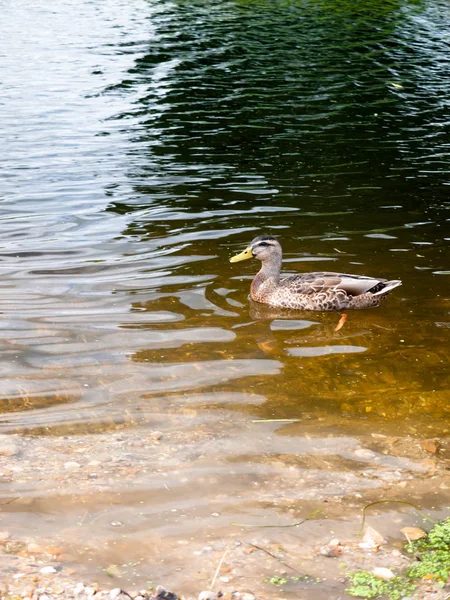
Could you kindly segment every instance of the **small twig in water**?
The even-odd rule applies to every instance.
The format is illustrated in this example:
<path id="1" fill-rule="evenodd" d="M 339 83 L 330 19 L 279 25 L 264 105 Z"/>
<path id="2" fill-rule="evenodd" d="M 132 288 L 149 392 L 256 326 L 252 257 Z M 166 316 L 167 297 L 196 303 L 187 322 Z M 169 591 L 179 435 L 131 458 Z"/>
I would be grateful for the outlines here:
<path id="1" fill-rule="evenodd" d="M 210 588 L 212 590 L 214 586 L 216 580 L 222 566 L 224 560 L 228 552 L 228 549 L 225 549 L 225 551 L 219 563 L 212 580 Z"/>
<path id="2" fill-rule="evenodd" d="M 10 504 L 16 500 L 20 498 L 19 497 L 15 497 L 5 502 L 2 502 L 0 505 L 1 506 Z"/>
<path id="3" fill-rule="evenodd" d="M 264 548 L 254 544 L 250 543 L 249 545 L 257 549 L 262 551 L 270 556 L 284 566 L 289 568 L 295 572 L 300 575 L 304 574 L 298 570 L 281 559 Z"/>
<path id="4" fill-rule="evenodd" d="M 232 522 L 229 524 L 236 526 L 248 528 L 256 527 L 267 528 L 282 528 L 295 527 L 300 525 L 304 523 L 312 518 L 323 509 L 317 509 L 308 516 L 300 521 L 291 524 L 281 525 L 254 525 Z"/>
<path id="5" fill-rule="evenodd" d="M 88 511 L 87 509 L 83 517 L 79 523 L 76 523 L 80 526 L 82 526 L 84 523 L 89 513 L 89 509 Z"/>
<path id="6" fill-rule="evenodd" d="M 90 524 L 92 524 L 104 516 L 109 512 L 112 510 L 108 508 L 107 508 L 99 515 L 90 521 Z"/>

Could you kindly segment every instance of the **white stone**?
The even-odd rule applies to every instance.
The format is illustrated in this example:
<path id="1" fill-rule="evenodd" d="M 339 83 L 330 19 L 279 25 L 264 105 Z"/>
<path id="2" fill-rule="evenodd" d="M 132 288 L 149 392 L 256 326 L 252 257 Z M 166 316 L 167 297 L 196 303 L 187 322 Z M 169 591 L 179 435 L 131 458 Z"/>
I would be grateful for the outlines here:
<path id="1" fill-rule="evenodd" d="M 388 580 L 395 578 L 395 574 L 388 568 L 382 567 L 375 567 L 372 572 L 375 576 L 381 578 L 379 579 Z"/>
<path id="2" fill-rule="evenodd" d="M 354 455 L 359 458 L 368 459 L 372 459 L 377 456 L 376 455 L 373 451 L 366 449 L 362 448 L 354 451 Z"/>
<path id="3" fill-rule="evenodd" d="M 64 463 L 64 468 L 68 470 L 76 470 L 80 468 L 81 466 L 82 465 L 74 461 L 68 461 Z"/>
<path id="4" fill-rule="evenodd" d="M 385 541 L 383 536 L 380 533 L 370 526 L 367 526 L 363 536 L 363 543 L 358 545 L 361 547 L 376 548 L 380 546 Z M 365 543 L 365 546 L 361 545 Z"/>
<path id="5" fill-rule="evenodd" d="M 18 454 L 19 450 L 18 446 L 12 443 L 8 443 L 0 445 L 0 456 L 4 456 L 9 457 Z"/>
<path id="6" fill-rule="evenodd" d="M 110 600 L 115 600 L 121 593 L 121 588 L 114 588 L 109 593 L 109 597 L 112 599 Z"/>
<path id="7" fill-rule="evenodd" d="M 31 554 L 39 554 L 44 552 L 43 548 L 34 542 L 30 542 L 27 546 L 27 552 Z"/>
<path id="8" fill-rule="evenodd" d="M 53 574 L 57 572 L 57 570 L 52 566 L 47 566 L 40 569 L 40 572 L 45 575 L 46 574 Z"/>
<path id="9" fill-rule="evenodd" d="M 340 544 L 340 543 L 339 539 L 335 538 L 331 539 L 328 544 L 330 546 L 339 546 Z"/>
<path id="10" fill-rule="evenodd" d="M 211 591 L 203 591 L 199 594 L 198 599 L 199 600 L 216 600 L 216 598 L 217 598 L 215 593 Z"/>
<path id="11" fill-rule="evenodd" d="M 73 594 L 78 595 L 82 593 L 84 591 L 85 587 L 83 584 L 84 583 L 79 583 L 74 587 L 73 592 Z"/>

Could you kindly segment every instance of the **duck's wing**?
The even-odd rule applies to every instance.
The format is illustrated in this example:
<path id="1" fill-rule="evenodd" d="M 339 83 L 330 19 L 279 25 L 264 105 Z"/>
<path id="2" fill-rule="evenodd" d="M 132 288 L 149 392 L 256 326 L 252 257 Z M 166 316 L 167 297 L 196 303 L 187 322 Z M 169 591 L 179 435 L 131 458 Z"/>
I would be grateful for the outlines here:
<path id="1" fill-rule="evenodd" d="M 288 288 L 294 293 L 310 295 L 330 291 L 336 291 L 341 290 L 352 296 L 357 296 L 370 291 L 375 292 L 384 288 L 386 283 L 388 283 L 386 279 L 330 272 L 316 272 L 296 275 L 284 278 L 279 284 L 279 286 Z"/>

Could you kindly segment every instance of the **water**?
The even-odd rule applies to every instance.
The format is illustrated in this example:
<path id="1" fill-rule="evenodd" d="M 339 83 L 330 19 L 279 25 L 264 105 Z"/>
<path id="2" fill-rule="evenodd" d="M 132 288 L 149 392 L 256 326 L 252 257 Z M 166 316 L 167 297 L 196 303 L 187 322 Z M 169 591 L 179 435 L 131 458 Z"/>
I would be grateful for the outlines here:
<path id="1" fill-rule="evenodd" d="M 450 211 L 448 37 L 450 18 L 444 2 L 217 2 L 108 1 L 80 3 L 67 0 L 52 4 L 22 0 L 2 8 L 0 62 L 2 155 L 0 261 L 1 356 L 0 433 L 26 433 L 43 439 L 147 430 L 185 431 L 187 438 L 200 430 L 218 440 L 234 431 L 220 452 L 213 444 L 204 471 L 220 487 L 230 485 L 228 467 L 217 467 L 221 460 L 237 463 L 236 493 L 245 489 L 265 452 L 275 452 L 277 432 L 267 448 L 258 446 L 258 419 L 301 418 L 281 433 L 291 436 L 359 436 L 371 431 L 427 437 L 448 434 L 450 372 L 447 365 L 450 321 L 449 272 Z M 342 331 L 334 332 L 339 315 L 315 313 L 283 314 L 248 302 L 248 289 L 257 265 L 253 262 L 230 265 L 228 259 L 261 232 L 277 235 L 283 244 L 286 274 L 305 270 L 335 270 L 404 280 L 379 309 L 351 313 Z M 146 531 L 166 532 L 157 519 L 190 489 L 192 506 L 210 491 L 195 492 L 196 460 L 181 453 L 178 465 L 191 483 L 177 485 L 169 503 L 163 499 Z M 56 497 L 50 485 L 30 486 L 22 498 L 40 497 L 52 507 Z M 145 479 L 121 501 L 126 511 L 150 488 Z M 57 528 L 41 519 L 45 507 L 34 506 L 34 518 L 41 536 Z M 116 532 L 107 527 L 98 539 L 116 540 Z M 219 506 L 239 512 L 225 496 Z M 15 489 L 5 483 L 1 493 L 8 498 Z M 199 530 L 178 524 L 178 534 Z M 100 497 L 91 501 L 94 512 L 103 504 Z M 59 526 L 70 511 L 59 511 Z"/>

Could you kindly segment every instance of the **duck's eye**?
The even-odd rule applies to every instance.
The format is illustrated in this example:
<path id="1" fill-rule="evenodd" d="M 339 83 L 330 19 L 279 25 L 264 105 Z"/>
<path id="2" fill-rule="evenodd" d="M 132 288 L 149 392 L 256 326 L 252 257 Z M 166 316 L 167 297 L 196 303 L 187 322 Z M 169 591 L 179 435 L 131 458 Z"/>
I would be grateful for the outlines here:
<path id="1" fill-rule="evenodd" d="M 265 242 L 260 242 L 259 245 L 261 247 L 266 247 L 269 245 Z"/>

